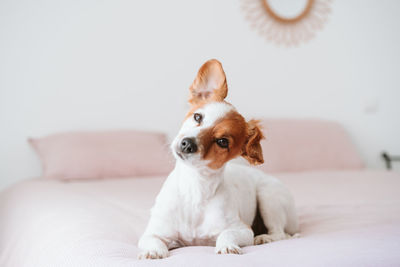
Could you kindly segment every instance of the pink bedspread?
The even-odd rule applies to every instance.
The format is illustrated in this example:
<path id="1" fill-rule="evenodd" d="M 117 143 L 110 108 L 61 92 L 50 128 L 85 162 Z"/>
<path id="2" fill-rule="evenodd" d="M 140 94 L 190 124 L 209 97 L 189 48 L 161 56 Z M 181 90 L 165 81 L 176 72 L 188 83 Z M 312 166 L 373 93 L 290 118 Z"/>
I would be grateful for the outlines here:
<path id="1" fill-rule="evenodd" d="M 101 180 L 97 181 L 63 182 L 40 179 L 33 179 L 19 184 L 0 194 L 0 267 L 37 266 L 227 266 L 400 266 L 400 175 L 395 173 L 372 171 L 346 171 L 344 172 L 311 172 L 299 174 L 281 174 L 277 176 L 283 180 L 295 195 L 301 226 L 301 238 L 283 241 L 257 246 L 246 247 L 243 255 L 215 255 L 213 247 L 189 247 L 173 250 L 170 257 L 162 260 L 137 261 L 137 241 L 144 229 L 149 215 L 149 210 L 163 181 L 163 177 Z"/>

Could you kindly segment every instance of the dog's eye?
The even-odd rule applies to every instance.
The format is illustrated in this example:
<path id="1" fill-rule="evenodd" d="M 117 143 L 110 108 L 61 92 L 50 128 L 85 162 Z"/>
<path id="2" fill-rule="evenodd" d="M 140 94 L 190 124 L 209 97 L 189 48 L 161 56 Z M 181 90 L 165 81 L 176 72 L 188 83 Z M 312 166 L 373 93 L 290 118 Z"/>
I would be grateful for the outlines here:
<path id="1" fill-rule="evenodd" d="M 224 138 L 218 138 L 220 139 L 216 139 L 216 141 L 217 145 L 221 147 L 222 148 L 228 148 L 229 144 L 229 143 L 228 139 Z"/>
<path id="2" fill-rule="evenodd" d="M 200 124 L 202 122 L 203 116 L 199 113 L 194 113 L 194 116 L 193 117 L 196 122 Z"/>

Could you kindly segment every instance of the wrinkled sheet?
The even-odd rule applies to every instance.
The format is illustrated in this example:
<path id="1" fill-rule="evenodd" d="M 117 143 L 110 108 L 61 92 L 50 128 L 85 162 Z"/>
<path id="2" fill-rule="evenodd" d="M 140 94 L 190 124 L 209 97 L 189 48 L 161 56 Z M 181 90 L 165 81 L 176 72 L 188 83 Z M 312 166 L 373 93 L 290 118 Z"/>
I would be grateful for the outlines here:
<path id="1" fill-rule="evenodd" d="M 172 250 L 170 257 L 160 260 L 136 260 L 138 249 L 136 245 L 149 217 L 149 211 L 165 177 L 111 179 L 91 181 L 64 182 L 37 178 L 19 183 L 0 194 L 0 267 L 36 266 L 189 266 L 400 266 L 400 175 L 394 172 L 374 171 L 325 171 L 276 175 L 287 185 L 295 196 L 298 213 L 300 219 L 301 237 L 297 239 L 285 240 L 263 245 L 245 247 L 243 255 L 215 255 L 213 247 L 188 247 Z"/>

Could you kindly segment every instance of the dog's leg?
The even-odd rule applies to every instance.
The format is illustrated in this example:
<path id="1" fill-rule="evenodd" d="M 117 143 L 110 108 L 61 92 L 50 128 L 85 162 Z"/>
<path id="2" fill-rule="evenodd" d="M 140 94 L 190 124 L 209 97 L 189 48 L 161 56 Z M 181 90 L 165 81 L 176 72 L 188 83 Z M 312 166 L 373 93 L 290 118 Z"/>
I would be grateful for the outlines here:
<path id="1" fill-rule="evenodd" d="M 153 235 L 143 235 L 140 239 L 138 245 L 138 247 L 142 250 L 138 255 L 138 259 L 159 259 L 164 258 L 168 256 L 168 249 L 165 243 L 159 238 Z"/>
<path id="2" fill-rule="evenodd" d="M 253 241 L 254 235 L 252 230 L 248 226 L 244 225 L 242 226 L 233 228 L 229 228 L 221 232 L 217 239 L 216 244 L 216 250 L 215 250 L 217 254 L 241 254 L 242 252 L 240 247 L 242 246 L 253 245 Z"/>
<path id="3" fill-rule="evenodd" d="M 254 245 L 262 244 L 298 236 L 299 227 L 298 226 L 297 217 L 295 211 L 294 202 L 289 192 L 283 185 L 277 184 L 267 184 L 261 183 L 257 189 L 257 199 L 261 215 L 265 225 L 268 230 L 268 234 L 257 235 L 254 239 Z"/>

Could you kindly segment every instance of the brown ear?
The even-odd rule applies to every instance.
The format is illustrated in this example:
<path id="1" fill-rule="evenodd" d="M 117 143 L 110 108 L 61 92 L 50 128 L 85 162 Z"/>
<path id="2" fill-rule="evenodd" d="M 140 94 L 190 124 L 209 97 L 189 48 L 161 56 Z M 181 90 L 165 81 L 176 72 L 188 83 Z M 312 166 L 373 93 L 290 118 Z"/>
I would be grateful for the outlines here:
<path id="1" fill-rule="evenodd" d="M 248 135 L 246 143 L 245 143 L 242 155 L 250 164 L 257 165 L 264 163 L 262 149 L 260 142 L 264 137 L 259 125 L 259 121 L 253 120 L 251 120 L 247 123 L 248 127 Z"/>
<path id="2" fill-rule="evenodd" d="M 228 87 L 227 89 L 226 77 L 222 65 L 219 61 L 215 59 L 211 59 L 202 65 L 198 72 L 197 76 L 192 84 L 190 88 L 191 96 L 189 100 L 190 104 L 197 104 L 201 102 L 208 101 L 223 101 L 227 95 Z"/>

